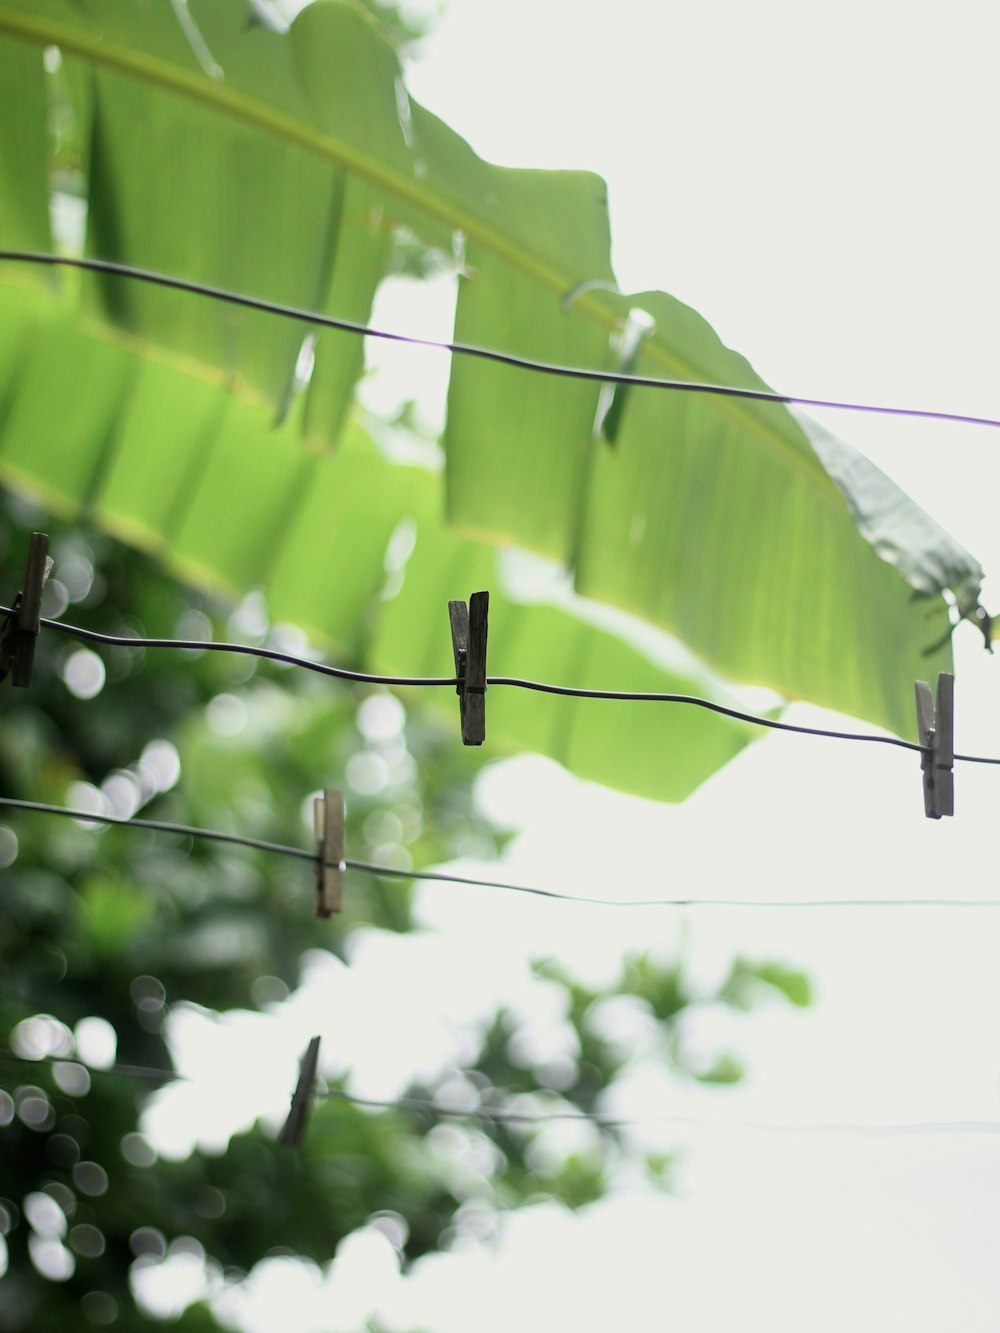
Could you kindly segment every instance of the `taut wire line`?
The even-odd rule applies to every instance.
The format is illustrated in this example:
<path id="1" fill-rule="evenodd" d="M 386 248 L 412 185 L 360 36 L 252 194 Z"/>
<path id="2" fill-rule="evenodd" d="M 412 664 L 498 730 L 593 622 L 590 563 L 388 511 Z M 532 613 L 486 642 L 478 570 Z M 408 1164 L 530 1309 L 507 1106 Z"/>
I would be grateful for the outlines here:
<path id="1" fill-rule="evenodd" d="M 675 693 L 607 690 L 546 683 L 517 677 L 487 676 L 487 686 L 517 688 L 559 696 L 597 700 L 673 704 L 699 708 L 767 729 L 823 738 L 894 747 L 917 753 L 929 753 L 925 746 L 897 737 L 811 727 L 754 714 L 699 697 Z M 108 635 L 48 618 L 40 618 L 40 626 L 84 641 L 133 648 L 158 648 L 188 651 L 220 651 L 253 656 L 357 683 L 412 687 L 457 687 L 458 677 L 424 677 L 380 675 L 331 666 L 311 659 L 257 646 L 207 640 L 189 640 Z M 955 761 L 1000 765 L 1000 757 L 955 754 Z M 9 618 L 16 614 L 15 608 L 0 605 L 0 615 Z"/>
<path id="2" fill-rule="evenodd" d="M 439 871 L 401 868 L 345 857 L 340 864 L 343 869 L 361 871 L 383 878 L 451 884 L 525 894 L 555 901 L 603 907 L 638 908 L 742 908 L 759 909 L 814 908 L 825 909 L 870 907 L 874 908 L 913 907 L 953 908 L 1000 907 L 1000 899 L 911 898 L 907 899 L 827 899 L 757 900 L 692 897 L 688 898 L 614 899 L 564 893 L 534 886 Z M 178 823 L 141 818 L 124 818 L 14 798 L 0 797 L 0 807 L 69 818 L 85 823 L 94 823 L 125 828 L 130 827 L 244 846 L 267 853 L 320 864 L 320 853 L 237 834 Z"/>
<path id="3" fill-rule="evenodd" d="M 906 1137 L 931 1134 L 1000 1135 L 1000 1121 L 953 1121 L 893 1123 L 861 1122 L 823 1123 L 769 1122 L 663 1113 L 642 1113 L 635 1115 L 579 1111 L 523 1112 L 507 1107 L 463 1109 L 430 1099 L 402 1096 L 394 1100 L 372 1098 L 349 1093 L 341 1089 L 328 1088 L 315 1090 L 316 1098 L 383 1110 L 411 1110 L 456 1119 L 465 1119 L 530 1126 L 555 1122 L 583 1122 L 610 1129 L 652 1124 L 692 1129 L 725 1130 L 787 1136 Z M 196 1079 L 165 1069 L 117 1063 L 109 1068 L 92 1067 L 71 1056 L 26 1057 L 8 1049 L 0 1049 L 0 1061 L 22 1064 L 82 1064 L 90 1075 L 115 1075 L 165 1084 L 173 1082 L 197 1083 Z"/>
<path id="4" fill-rule="evenodd" d="M 0 796 L 0 806 L 31 812 L 65 817 L 88 823 L 97 823 L 108 826 L 133 827 L 176 835 L 245 846 L 273 854 L 316 862 L 318 853 L 233 833 L 173 822 L 137 817 L 126 818 L 68 808 L 52 804 Z"/>
<path id="5" fill-rule="evenodd" d="M 457 686 L 456 677 L 432 678 L 396 676 L 380 676 L 332 666 L 307 658 L 259 646 L 208 640 L 190 640 L 110 635 L 68 624 L 57 620 L 41 617 L 39 622 L 42 627 L 85 641 L 110 646 L 134 648 L 160 648 L 190 651 L 214 651 L 246 655 L 297 667 L 325 675 L 359 683 L 370 683 L 401 686 Z M 9 618 L 17 614 L 14 608 L 0 605 L 0 615 Z"/>
<path id="6" fill-rule="evenodd" d="M 694 381 L 650 377 L 624 372 L 562 365 L 471 344 L 433 339 L 371 327 L 357 322 L 117 262 L 93 258 L 14 250 L 0 250 L 0 260 L 38 265 L 61 266 L 103 273 L 176 290 L 306 323 L 358 335 L 463 355 L 537 373 L 585 381 L 633 386 L 763 402 L 1000 428 L 1000 419 L 957 412 L 782 394 L 769 390 Z"/>

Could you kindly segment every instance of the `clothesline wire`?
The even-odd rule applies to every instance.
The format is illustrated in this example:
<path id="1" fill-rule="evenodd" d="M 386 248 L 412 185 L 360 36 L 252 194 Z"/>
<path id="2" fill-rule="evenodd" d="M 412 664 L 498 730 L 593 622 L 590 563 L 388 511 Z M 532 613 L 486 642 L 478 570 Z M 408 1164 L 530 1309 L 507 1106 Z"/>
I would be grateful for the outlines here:
<path id="1" fill-rule="evenodd" d="M 889 746 L 919 753 L 929 753 L 927 747 L 897 737 L 811 727 L 754 714 L 698 697 L 674 693 L 607 690 L 554 684 L 507 676 L 487 676 L 487 686 L 517 688 L 559 696 L 605 701 L 666 703 L 700 708 L 750 724 L 774 730 L 823 738 Z M 457 677 L 421 677 L 380 675 L 348 670 L 273 649 L 207 640 L 189 640 L 108 635 L 42 617 L 41 626 L 85 641 L 132 648 L 162 648 L 189 651 L 221 651 L 253 656 L 354 682 L 391 686 L 429 687 L 457 687 Z M 955 761 L 1000 765 L 1000 757 L 955 754 Z M 13 608 L 0 605 L 0 616 L 10 617 L 16 614 Z"/>
<path id="2" fill-rule="evenodd" d="M 476 1118 L 488 1121 L 534 1124 L 556 1121 L 582 1121 L 609 1128 L 622 1128 L 655 1123 L 694 1129 L 704 1128 L 787 1135 L 832 1135 L 889 1136 L 940 1133 L 1000 1134 L 1000 1122 L 978 1121 L 880 1123 L 785 1123 L 677 1115 L 669 1113 L 643 1113 L 633 1116 L 565 1111 L 536 1113 L 520 1112 L 506 1108 L 465 1110 L 425 1099 L 406 1097 L 389 1100 L 360 1097 L 335 1088 L 318 1092 L 321 1098 L 347 1100 L 355 1104 L 379 1108 L 420 1110 L 456 1118 Z"/>
<path id="3" fill-rule="evenodd" d="M 432 870 L 406 869 L 345 857 L 340 863 L 343 869 L 365 872 L 383 878 L 434 882 L 520 893 L 556 901 L 598 906 L 633 908 L 671 907 L 684 908 L 706 907 L 773 908 L 945 907 L 951 908 L 1000 907 L 1000 899 L 957 899 L 949 898 L 756 900 L 707 898 L 612 899 L 563 893 L 534 886 Z M 320 853 L 237 834 L 178 823 L 141 818 L 126 818 L 15 798 L 0 797 L 0 807 L 69 818 L 82 822 L 127 828 L 134 827 L 176 835 L 246 846 L 264 852 L 320 864 Z"/>
<path id="4" fill-rule="evenodd" d="M 890 1137 L 935 1134 L 1000 1134 L 1000 1121 L 957 1121 L 882 1123 L 784 1123 L 660 1113 L 641 1113 L 636 1115 L 575 1111 L 527 1112 L 508 1107 L 459 1108 L 427 1098 L 404 1096 L 394 1099 L 382 1099 L 356 1095 L 339 1088 L 316 1088 L 313 1095 L 320 1100 L 341 1101 L 352 1105 L 382 1110 L 411 1110 L 456 1119 L 471 1119 L 485 1122 L 522 1124 L 527 1126 L 557 1122 L 579 1122 L 593 1124 L 600 1128 L 626 1128 L 655 1123 L 692 1129 L 716 1129 L 793 1136 L 828 1136 Z M 107 1068 L 84 1066 L 90 1075 L 115 1075 L 165 1084 L 174 1082 L 197 1083 L 196 1079 L 166 1069 L 117 1063 Z M 81 1062 L 70 1057 L 47 1055 L 28 1058 L 8 1049 L 0 1049 L 0 1062 L 55 1065 Z"/>
<path id="5" fill-rule="evenodd" d="M 213 651 L 246 655 L 297 667 L 320 674 L 354 682 L 400 686 L 457 687 L 457 677 L 432 678 L 400 676 L 382 676 L 336 667 L 307 658 L 273 649 L 251 645 L 207 640 L 191 640 L 114 635 L 106 634 L 42 617 L 39 622 L 42 627 L 82 640 L 109 646 L 136 648 L 165 648 L 192 652 Z M 0 605 L 0 615 L 9 618 L 17 613 L 14 608 Z"/>
<path id="6" fill-rule="evenodd" d="M 176 835 L 243 846 L 281 856 L 317 862 L 317 853 L 294 847 L 238 834 L 179 823 L 138 817 L 127 818 L 72 809 L 52 804 L 0 796 L 0 805 L 29 812 L 60 816 L 110 826 L 133 827 Z"/>
<path id="7" fill-rule="evenodd" d="M 70 267 L 143 282 L 265 312 L 304 323 L 368 337 L 463 355 L 528 371 L 572 379 L 808 407 L 1000 428 L 1000 419 L 957 412 L 782 394 L 770 390 L 637 375 L 633 373 L 568 366 L 466 343 L 434 339 L 381 329 L 311 310 L 117 262 L 94 258 L 15 250 L 0 250 L 0 260 L 38 265 Z"/>

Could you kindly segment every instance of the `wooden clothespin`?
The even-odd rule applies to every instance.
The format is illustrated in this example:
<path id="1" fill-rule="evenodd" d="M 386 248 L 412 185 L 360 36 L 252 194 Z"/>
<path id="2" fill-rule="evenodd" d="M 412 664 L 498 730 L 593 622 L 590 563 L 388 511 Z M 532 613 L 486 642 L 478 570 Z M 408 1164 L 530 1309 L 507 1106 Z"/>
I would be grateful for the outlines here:
<path id="1" fill-rule="evenodd" d="M 954 815 L 954 707 L 954 676 L 949 673 L 939 673 L 937 682 L 936 709 L 928 683 L 919 680 L 915 684 L 915 695 L 919 743 L 924 747 L 921 760 L 923 777 L 925 816 L 936 819 Z"/>
<path id="2" fill-rule="evenodd" d="M 460 706 L 463 743 L 468 746 L 484 744 L 485 736 L 486 656 L 488 624 L 488 591 L 472 593 L 468 605 L 463 601 L 449 601 L 449 616 Z"/>
<path id="3" fill-rule="evenodd" d="M 314 824 L 317 843 L 316 886 L 316 916 L 326 918 L 342 910 L 342 863 L 344 851 L 344 800 L 341 790 L 325 789 L 323 795 L 314 799 Z"/>
<path id="4" fill-rule="evenodd" d="M 40 626 L 40 614 L 43 588 L 54 563 L 48 556 L 48 534 L 35 532 L 31 537 L 23 587 L 13 603 L 14 615 L 8 618 L 0 639 L 0 681 L 5 679 L 12 666 L 12 686 L 25 687 L 30 685 L 34 659 L 35 646 Z"/>
<path id="5" fill-rule="evenodd" d="M 287 1146 L 296 1147 L 300 1145 L 306 1129 L 314 1097 L 320 1040 L 320 1036 L 314 1036 L 310 1041 L 300 1063 L 300 1074 L 291 1101 L 289 1114 L 278 1136 L 278 1142 Z"/>

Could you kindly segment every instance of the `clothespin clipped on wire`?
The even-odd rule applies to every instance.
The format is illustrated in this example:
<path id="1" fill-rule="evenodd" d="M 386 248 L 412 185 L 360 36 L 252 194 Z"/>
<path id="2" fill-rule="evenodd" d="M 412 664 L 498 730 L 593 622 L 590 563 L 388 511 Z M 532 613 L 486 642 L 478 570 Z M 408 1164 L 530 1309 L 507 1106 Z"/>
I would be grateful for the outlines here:
<path id="1" fill-rule="evenodd" d="M 937 682 L 936 709 L 928 683 L 919 680 L 915 684 L 915 696 L 919 742 L 924 748 L 921 758 L 925 813 L 927 817 L 936 819 L 954 815 L 954 707 L 954 676 L 949 673 L 939 673 Z"/>
<path id="2" fill-rule="evenodd" d="M 488 591 L 472 593 L 468 605 L 463 601 L 449 601 L 449 614 L 456 673 L 458 680 L 456 691 L 459 696 L 463 745 L 483 745 L 485 735 L 486 656 L 488 623 Z"/>
<path id="3" fill-rule="evenodd" d="M 12 667 L 12 686 L 25 687 L 30 685 L 34 659 L 35 645 L 39 631 L 42 594 L 45 583 L 53 566 L 53 561 L 48 555 L 48 534 L 35 532 L 31 535 L 23 587 L 13 603 L 14 615 L 9 617 L 0 637 L 0 681 L 6 678 Z"/>
<path id="4" fill-rule="evenodd" d="M 323 794 L 314 799 L 314 822 L 317 845 L 316 884 L 316 916 L 326 918 L 342 910 L 342 863 L 344 851 L 344 801 L 342 791 L 325 788 Z"/>
<path id="5" fill-rule="evenodd" d="M 307 1125 L 315 1093 L 316 1077 L 320 1037 L 315 1035 L 310 1041 L 300 1063 L 300 1074 L 292 1098 L 288 1116 L 278 1136 L 278 1142 L 286 1146 L 297 1147 L 301 1144 Z"/>

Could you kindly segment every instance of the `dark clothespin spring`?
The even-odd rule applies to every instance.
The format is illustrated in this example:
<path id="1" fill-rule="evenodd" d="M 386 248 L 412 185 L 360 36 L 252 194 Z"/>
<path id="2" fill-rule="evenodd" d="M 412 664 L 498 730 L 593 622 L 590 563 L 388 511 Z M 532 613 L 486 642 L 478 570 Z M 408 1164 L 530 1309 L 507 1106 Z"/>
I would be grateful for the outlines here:
<path id="1" fill-rule="evenodd" d="M 48 556 L 48 534 L 35 532 L 31 537 L 23 587 L 13 603 L 15 615 L 8 617 L 0 639 L 0 682 L 12 671 L 12 686 L 28 687 L 31 682 L 36 641 L 39 632 L 42 592 L 54 562 Z"/>
<path id="2" fill-rule="evenodd" d="M 449 601 L 449 614 L 457 683 L 456 691 L 459 696 L 463 745 L 483 745 L 485 735 L 486 654 L 488 623 L 488 591 L 472 593 L 468 606 L 464 601 Z"/>
<path id="3" fill-rule="evenodd" d="M 937 683 L 936 709 L 928 683 L 919 680 L 915 684 L 915 696 L 919 744 L 925 747 L 921 757 L 925 815 L 935 819 L 954 815 L 954 675 L 940 672 Z"/>
<path id="4" fill-rule="evenodd" d="M 344 801 L 342 791 L 325 788 L 323 795 L 314 799 L 314 824 L 317 843 L 316 884 L 316 915 L 325 918 L 341 911 L 342 901 L 342 865 L 344 850 Z"/>
<path id="5" fill-rule="evenodd" d="M 289 1114 L 276 1141 L 286 1146 L 297 1147 L 301 1144 L 307 1125 L 315 1093 L 316 1075 L 320 1042 L 320 1036 L 314 1036 L 310 1041 L 300 1063 L 300 1074 L 291 1101 Z"/>

